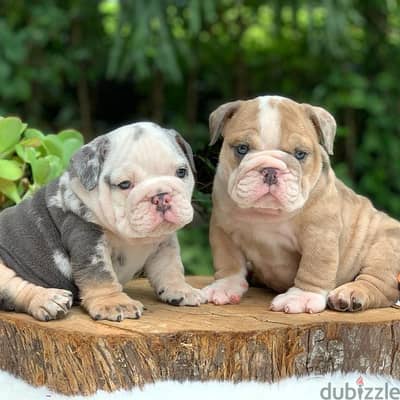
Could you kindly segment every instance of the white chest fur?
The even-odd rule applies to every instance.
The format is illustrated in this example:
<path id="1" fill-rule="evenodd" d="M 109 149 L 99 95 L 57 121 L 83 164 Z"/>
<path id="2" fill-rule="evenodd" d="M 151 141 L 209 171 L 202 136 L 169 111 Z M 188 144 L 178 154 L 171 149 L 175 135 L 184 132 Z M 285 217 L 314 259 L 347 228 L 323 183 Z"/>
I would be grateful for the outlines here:
<path id="1" fill-rule="evenodd" d="M 258 271 L 258 275 L 263 277 L 263 281 L 270 287 L 278 291 L 284 291 L 293 284 L 293 280 L 299 265 L 300 255 L 300 248 L 295 229 L 295 225 L 290 221 L 279 221 L 272 223 L 268 220 L 270 218 L 260 215 L 252 216 L 239 222 L 237 218 L 229 222 L 229 229 L 224 228 L 231 234 L 232 240 L 241 250 L 245 256 L 248 268 Z"/>
<path id="2" fill-rule="evenodd" d="M 236 221 L 227 229 L 231 230 L 233 239 L 239 246 L 243 241 L 247 244 L 254 243 L 255 246 L 263 248 L 275 248 L 292 252 L 300 252 L 299 245 L 295 232 L 294 225 L 290 220 L 284 221 L 271 222 L 266 218 L 260 215 L 255 218 L 249 218 L 245 223 L 245 220 Z"/>
<path id="3" fill-rule="evenodd" d="M 112 263 L 113 263 L 113 268 L 117 276 L 120 283 L 124 284 L 134 277 L 137 274 L 141 272 L 149 256 L 158 248 L 159 242 L 147 243 L 143 243 L 143 241 L 128 241 L 130 242 L 123 241 L 113 235 L 108 234 L 107 237 L 110 247 Z"/>

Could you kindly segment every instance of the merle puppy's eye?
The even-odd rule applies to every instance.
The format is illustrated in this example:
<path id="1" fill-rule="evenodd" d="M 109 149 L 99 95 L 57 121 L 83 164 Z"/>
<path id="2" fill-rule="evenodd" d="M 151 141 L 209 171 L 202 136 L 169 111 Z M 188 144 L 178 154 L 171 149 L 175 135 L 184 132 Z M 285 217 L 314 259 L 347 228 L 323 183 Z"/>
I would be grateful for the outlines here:
<path id="1" fill-rule="evenodd" d="M 235 150 L 236 154 L 242 157 L 247 154 L 249 150 L 249 146 L 246 144 L 240 144 L 236 146 L 235 145 Z"/>
<path id="2" fill-rule="evenodd" d="M 298 160 L 301 161 L 305 159 L 308 154 L 307 153 L 307 152 L 301 150 L 297 150 L 297 148 L 294 153 L 294 157 Z"/>
<path id="3" fill-rule="evenodd" d="M 117 185 L 120 189 L 125 190 L 126 190 L 132 187 L 133 186 L 131 182 L 128 180 L 126 180 L 121 182 Z"/>
<path id="4" fill-rule="evenodd" d="M 188 172 L 186 167 L 181 167 L 176 170 L 176 175 L 177 177 L 182 179 L 186 177 Z"/>

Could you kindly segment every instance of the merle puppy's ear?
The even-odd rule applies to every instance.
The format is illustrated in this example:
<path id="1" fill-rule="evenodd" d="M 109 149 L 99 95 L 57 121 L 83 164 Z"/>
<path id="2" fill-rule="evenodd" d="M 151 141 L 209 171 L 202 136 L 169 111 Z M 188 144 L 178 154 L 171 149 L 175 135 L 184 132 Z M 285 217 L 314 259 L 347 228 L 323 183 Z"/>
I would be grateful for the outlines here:
<path id="1" fill-rule="evenodd" d="M 224 126 L 228 119 L 230 119 L 240 106 L 242 102 L 241 100 L 226 103 L 220 106 L 210 114 L 209 121 L 209 125 L 210 133 L 211 137 L 209 145 L 211 146 L 215 144 L 222 133 Z"/>
<path id="2" fill-rule="evenodd" d="M 320 107 L 314 106 L 307 104 L 302 104 L 308 117 L 310 118 L 316 130 L 319 137 L 320 143 L 322 145 L 329 155 L 333 155 L 334 140 L 336 133 L 336 122 L 333 116 L 329 112 L 324 109 Z"/>
<path id="3" fill-rule="evenodd" d="M 81 183 L 86 190 L 90 191 L 96 188 L 106 155 L 109 149 L 109 139 L 105 136 L 101 136 L 84 146 L 74 154 L 70 162 L 69 171 L 72 177 L 78 177 Z"/>
<path id="4" fill-rule="evenodd" d="M 171 132 L 172 133 L 177 144 L 184 154 L 188 161 L 194 175 L 196 175 L 197 171 L 196 170 L 194 158 L 192 149 L 188 142 L 176 131 L 172 129 Z"/>

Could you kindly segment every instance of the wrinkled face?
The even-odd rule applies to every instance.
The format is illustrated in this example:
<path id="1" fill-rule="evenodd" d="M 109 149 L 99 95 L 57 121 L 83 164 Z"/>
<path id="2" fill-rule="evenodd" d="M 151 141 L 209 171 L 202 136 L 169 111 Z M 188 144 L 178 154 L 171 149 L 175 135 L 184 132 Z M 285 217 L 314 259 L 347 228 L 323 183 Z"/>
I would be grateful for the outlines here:
<path id="1" fill-rule="evenodd" d="M 94 154 L 83 157 L 82 173 L 79 179 L 73 180 L 73 188 L 76 193 L 94 213 L 101 224 L 122 237 L 131 238 L 158 237 L 173 232 L 192 221 L 193 215 L 191 197 L 194 185 L 193 173 L 190 165 L 191 159 L 184 151 L 190 149 L 180 136 L 174 131 L 164 129 L 153 123 L 137 123 L 120 128 L 97 139 L 85 147 L 92 147 Z M 98 171 L 94 173 L 96 182 L 94 186 L 87 183 L 88 174 L 87 167 L 98 162 L 100 163 Z M 76 165 L 79 154 L 74 157 Z M 187 147 L 181 146 L 182 140 Z"/>
<path id="2" fill-rule="evenodd" d="M 297 103 L 285 98 L 274 96 L 264 96 L 252 100 L 235 102 L 222 106 L 213 113 L 210 119 L 211 130 L 218 135 L 218 128 L 223 133 L 224 139 L 218 168 L 218 172 L 227 184 L 228 194 L 239 207 L 262 209 L 273 214 L 284 212 L 291 212 L 302 208 L 321 173 L 324 163 L 329 164 L 328 155 L 320 143 L 324 143 L 330 152 L 336 125 L 332 116 L 324 110 L 319 108 Z"/>

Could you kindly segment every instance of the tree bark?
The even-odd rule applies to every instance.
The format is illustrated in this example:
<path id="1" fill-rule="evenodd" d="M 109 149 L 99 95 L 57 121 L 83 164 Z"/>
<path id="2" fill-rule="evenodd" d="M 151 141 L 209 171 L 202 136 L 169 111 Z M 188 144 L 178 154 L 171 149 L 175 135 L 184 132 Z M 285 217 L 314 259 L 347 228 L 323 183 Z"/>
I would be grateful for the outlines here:
<path id="1" fill-rule="evenodd" d="M 152 85 L 152 98 L 151 96 L 152 104 L 152 120 L 160 124 L 163 122 L 164 112 L 164 77 L 161 71 L 157 69 L 154 74 Z"/>
<path id="2" fill-rule="evenodd" d="M 244 60 L 245 56 L 241 47 L 240 42 L 246 29 L 246 25 L 243 20 L 242 16 L 240 16 L 237 21 L 239 28 L 239 33 L 235 41 L 237 44 L 235 56 L 235 68 L 234 72 L 235 88 L 235 98 L 244 99 L 248 96 L 248 84 L 249 80 L 247 75 L 247 65 Z M 240 4 L 243 2 L 239 1 L 238 3 Z"/>
<path id="3" fill-rule="evenodd" d="M 93 139 L 94 135 L 91 106 L 89 87 L 88 80 L 86 74 L 88 66 L 83 62 L 79 62 L 78 67 L 77 94 L 81 122 L 81 126 L 82 132 L 87 142 Z M 71 28 L 71 41 L 74 46 L 78 46 L 82 39 L 81 24 L 80 20 L 76 18 L 72 21 Z"/>
<path id="4" fill-rule="evenodd" d="M 186 117 L 188 124 L 188 129 L 193 128 L 197 120 L 198 102 L 198 89 L 197 85 L 198 75 L 198 71 L 197 66 L 191 66 L 188 73 L 187 83 L 186 100 Z"/>
<path id="5" fill-rule="evenodd" d="M 391 375 L 400 379 L 400 333 L 399 310 L 391 308 L 362 312 L 354 314 L 329 311 L 311 315 L 289 315 L 267 311 L 273 294 L 262 288 L 251 288 L 240 305 L 228 306 L 203 305 L 199 307 L 174 307 L 158 302 L 145 279 L 138 279 L 128 284 L 126 290 L 131 296 L 143 302 L 147 309 L 140 320 L 130 320 L 117 323 L 92 320 L 77 307 L 63 320 L 44 323 L 36 321 L 24 314 L 0 312 L 0 368 L 16 375 L 35 385 L 46 385 L 53 390 L 67 394 L 90 394 L 100 389 L 110 391 L 130 388 L 161 380 L 231 380 L 236 382 L 251 380 L 273 382 L 289 376 L 354 371 Z M 200 288 L 209 282 L 210 278 L 196 277 L 188 280 Z"/>

